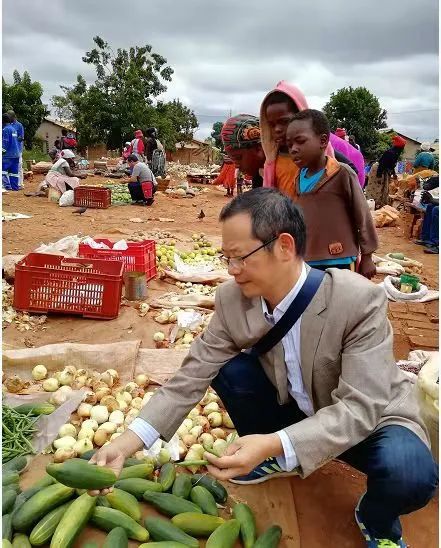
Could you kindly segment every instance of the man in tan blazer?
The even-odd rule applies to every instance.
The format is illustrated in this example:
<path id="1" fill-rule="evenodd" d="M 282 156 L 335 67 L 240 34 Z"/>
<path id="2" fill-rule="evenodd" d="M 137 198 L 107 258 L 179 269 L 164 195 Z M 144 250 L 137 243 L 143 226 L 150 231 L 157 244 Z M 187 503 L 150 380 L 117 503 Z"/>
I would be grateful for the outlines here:
<path id="1" fill-rule="evenodd" d="M 367 474 L 367 490 L 356 509 L 356 519 L 369 547 L 384 546 L 403 546 L 399 516 L 425 506 L 432 496 L 437 486 L 437 470 L 430 452 L 426 429 L 420 417 L 412 383 L 396 365 L 392 350 L 392 330 L 387 318 L 387 300 L 382 289 L 362 277 L 347 270 L 329 269 L 306 310 L 279 343 L 259 359 L 249 352 L 281 317 L 300 291 L 310 271 L 303 261 L 306 237 L 303 217 L 292 201 L 274 189 L 255 189 L 232 200 L 221 212 L 222 246 L 225 260 L 234 279 L 220 286 L 216 293 L 215 313 L 209 327 L 193 344 L 179 371 L 168 383 L 157 391 L 126 432 L 96 454 L 92 461 L 115 468 L 118 475 L 126 457 L 145 446 L 149 446 L 160 437 L 168 441 L 211 384 L 216 389 L 232 418 L 241 437 L 219 459 L 206 452 L 205 458 L 210 461 L 209 471 L 218 478 L 243 483 L 255 483 L 296 472 L 304 478 L 332 459 L 339 458 Z"/>

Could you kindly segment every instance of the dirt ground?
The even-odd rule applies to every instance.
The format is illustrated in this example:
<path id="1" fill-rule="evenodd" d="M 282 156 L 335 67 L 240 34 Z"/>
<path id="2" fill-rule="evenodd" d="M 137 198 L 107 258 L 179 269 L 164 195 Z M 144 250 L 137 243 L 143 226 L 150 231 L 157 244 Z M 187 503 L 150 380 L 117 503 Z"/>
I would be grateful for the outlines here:
<path id="1" fill-rule="evenodd" d="M 111 234 L 117 239 L 127 237 L 133 232 L 142 231 L 146 232 L 163 231 L 171 232 L 179 247 L 188 247 L 193 232 L 204 232 L 217 245 L 220 241 L 220 233 L 217 219 L 220 209 L 227 201 L 223 191 L 207 186 L 207 191 L 191 199 L 173 199 L 159 192 L 152 208 L 133 206 L 115 206 L 105 210 L 89 210 L 82 216 L 72 215 L 72 208 L 61 208 L 43 198 L 25 197 L 22 192 L 3 194 L 3 211 L 30 214 L 32 219 L 3 222 L 3 255 L 29 253 L 42 243 L 53 242 L 68 235 L 77 234 L 95 236 L 99 234 Z M 341 463 L 334 462 L 321 469 L 304 481 L 297 478 L 289 480 L 297 511 L 302 548 L 328 546 L 342 548 L 364 546 L 353 518 L 353 509 L 359 497 L 365 491 L 365 480 L 361 474 Z M 109 321 L 95 321 L 72 316 L 50 315 L 45 324 L 25 333 L 18 331 L 13 324 L 3 329 L 3 348 L 20 348 L 26 346 L 39 346 L 57 342 L 102 343 L 141 338 L 143 347 L 153 347 L 152 334 L 159 329 L 150 312 L 142 319 L 132 306 L 123 306 L 117 319 Z M 389 314 L 394 330 L 394 351 L 397 359 L 406 358 L 412 348 L 438 349 L 438 301 L 426 304 L 390 303 Z M 424 264 L 423 281 L 433 289 L 438 289 L 438 256 L 424 254 L 423 249 L 408 239 L 408 218 L 403 218 L 400 226 L 379 229 L 380 247 L 378 255 L 400 251 Z M 404 537 L 412 548 L 433 548 L 438 545 L 438 498 L 424 509 L 403 518 Z M 149 282 L 149 299 L 158 296 L 165 291 L 176 290 L 175 286 L 162 280 Z M 26 182 L 26 192 L 35 190 L 43 176 L 35 176 L 32 182 Z M 105 178 L 89 177 L 87 184 L 103 183 Z M 174 222 L 162 222 L 148 218 L 173 218 Z M 202 222 L 196 217 L 202 208 L 206 216 Z M 132 222 L 133 217 L 142 219 L 141 223 Z M 380 282 L 383 276 L 378 276 L 375 281 Z"/>

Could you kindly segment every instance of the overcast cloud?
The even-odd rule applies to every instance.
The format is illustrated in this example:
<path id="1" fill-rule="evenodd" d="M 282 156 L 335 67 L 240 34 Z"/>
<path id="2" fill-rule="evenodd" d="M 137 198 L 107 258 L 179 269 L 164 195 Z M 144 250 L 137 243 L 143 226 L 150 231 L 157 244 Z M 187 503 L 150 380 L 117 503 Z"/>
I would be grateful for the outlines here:
<path id="1" fill-rule="evenodd" d="M 197 114 L 200 126 L 196 136 L 206 138 L 215 120 L 223 120 L 230 113 L 247 112 L 257 114 L 262 97 L 282 78 L 296 84 L 304 91 L 311 107 L 322 108 L 331 92 L 348 85 L 366 87 L 379 97 L 381 104 L 388 112 L 388 125 L 409 136 L 422 140 L 432 140 L 438 136 L 438 0 L 299 0 L 245 1 L 171 0 L 125 2 L 114 0 L 59 0 L 55 3 L 44 0 L 3 0 L 3 75 L 8 81 L 14 69 L 29 71 L 32 78 L 41 82 L 45 90 L 44 99 L 49 105 L 51 96 L 59 93 L 59 85 L 71 85 L 79 72 L 91 83 L 94 72 L 81 61 L 82 54 L 93 47 L 92 36 L 99 35 L 115 48 L 150 43 L 155 51 L 165 56 L 175 72 L 164 99 L 179 98 Z"/>

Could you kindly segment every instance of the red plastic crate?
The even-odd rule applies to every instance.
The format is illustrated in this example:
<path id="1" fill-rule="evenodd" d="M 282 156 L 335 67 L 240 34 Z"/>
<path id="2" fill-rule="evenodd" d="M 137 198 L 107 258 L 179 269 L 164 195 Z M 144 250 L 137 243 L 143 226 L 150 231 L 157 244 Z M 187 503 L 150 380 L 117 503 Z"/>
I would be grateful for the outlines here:
<path id="1" fill-rule="evenodd" d="M 111 190 L 106 188 L 87 186 L 79 186 L 74 189 L 74 206 L 78 207 L 82 207 L 104 209 L 110 207 L 111 203 Z"/>
<path id="2" fill-rule="evenodd" d="M 112 260 L 123 260 L 125 267 L 125 271 L 140 272 L 145 272 L 147 281 L 153 278 L 157 275 L 156 260 L 156 248 L 154 240 L 145 240 L 141 242 L 127 242 L 128 250 L 98 249 L 94 249 L 88 245 L 80 243 L 78 255 L 81 257 Z M 103 243 L 111 248 L 115 242 L 105 239 L 96 239 L 95 242 Z"/>
<path id="3" fill-rule="evenodd" d="M 110 261 L 95 259 L 69 258 L 47 254 L 31 253 L 16 264 L 14 290 L 14 308 L 25 311 L 42 313 L 55 312 L 81 315 L 88 318 L 101 319 L 112 319 L 118 317 L 122 290 L 122 279 L 124 267 L 122 261 Z"/>

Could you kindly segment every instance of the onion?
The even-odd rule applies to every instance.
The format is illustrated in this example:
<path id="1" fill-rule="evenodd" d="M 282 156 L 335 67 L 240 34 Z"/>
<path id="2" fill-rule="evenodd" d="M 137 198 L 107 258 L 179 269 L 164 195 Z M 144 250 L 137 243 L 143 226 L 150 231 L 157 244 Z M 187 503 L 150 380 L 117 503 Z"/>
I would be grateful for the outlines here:
<path id="1" fill-rule="evenodd" d="M 214 441 L 214 437 L 211 434 L 207 433 L 202 433 L 198 440 L 202 446 L 206 449 L 211 449 L 213 446 Z"/>
<path id="2" fill-rule="evenodd" d="M 182 439 L 183 443 L 188 447 L 192 446 L 193 445 L 197 442 L 197 438 L 194 436 L 190 434 L 187 434 L 182 437 Z"/>
<path id="3" fill-rule="evenodd" d="M 98 422 L 92 419 L 88 419 L 84 421 L 81 426 L 82 429 L 90 429 L 94 430 L 94 431 L 98 429 Z"/>
<path id="4" fill-rule="evenodd" d="M 104 445 L 108 440 L 110 438 L 110 434 L 103 429 L 98 428 L 98 429 L 95 433 L 94 438 L 93 436 L 93 441 L 96 445 L 100 447 Z"/>
<path id="5" fill-rule="evenodd" d="M 177 432 L 178 436 L 181 438 L 188 434 L 189 434 L 189 430 L 187 428 L 183 423 L 178 429 Z"/>
<path id="6" fill-rule="evenodd" d="M 219 406 L 217 402 L 211 402 L 204 407 L 203 414 L 206 416 L 213 412 L 219 412 Z"/>
<path id="7" fill-rule="evenodd" d="M 71 414 L 70 419 L 70 423 L 79 429 L 81 427 L 83 420 L 83 418 L 79 416 L 77 412 L 75 412 Z"/>
<path id="8" fill-rule="evenodd" d="M 109 435 L 114 433 L 116 432 L 117 426 L 115 423 L 110 422 L 106 422 L 102 424 L 101 424 L 98 429 L 101 429 L 106 431 Z"/>
<path id="9" fill-rule="evenodd" d="M 69 423 L 65 423 L 67 424 L 62 425 L 59 430 L 58 432 L 58 436 L 61 437 L 70 436 L 76 438 L 77 434 L 75 426 Z"/>
<path id="10" fill-rule="evenodd" d="M 95 392 L 97 400 L 101 402 L 101 401 L 104 397 L 112 395 L 111 394 L 111 389 L 107 386 L 100 386 L 102 387 L 98 387 Z"/>
<path id="11" fill-rule="evenodd" d="M 110 388 L 113 386 L 114 382 L 114 378 L 107 370 L 106 372 L 102 374 L 100 378 L 101 378 L 102 382 L 103 382 Z"/>
<path id="12" fill-rule="evenodd" d="M 61 463 L 69 459 L 74 458 L 78 455 L 77 454 L 73 447 L 71 448 L 60 448 L 55 451 L 53 459 L 54 463 Z"/>
<path id="13" fill-rule="evenodd" d="M 41 364 L 35 366 L 32 370 L 32 375 L 33 379 L 39 381 L 45 379 L 47 375 L 47 370 L 45 366 Z"/>
<path id="14" fill-rule="evenodd" d="M 227 435 L 227 433 L 221 428 L 214 428 L 211 430 L 211 434 L 214 438 L 215 439 L 226 439 Z"/>
<path id="15" fill-rule="evenodd" d="M 77 371 L 76 367 L 74 366 L 66 366 L 64 370 L 70 373 L 74 376 L 76 375 Z"/>
<path id="16" fill-rule="evenodd" d="M 203 446 L 198 444 L 193 444 L 189 449 L 186 456 L 185 457 L 184 461 L 189 461 L 200 460 L 203 454 L 204 450 Z M 189 466 L 187 467 L 192 473 L 196 473 L 199 467 L 197 466 Z"/>
<path id="17" fill-rule="evenodd" d="M 119 380 L 119 373 L 114 369 L 109 369 L 105 372 L 108 373 L 114 378 L 115 382 Z"/>
<path id="18" fill-rule="evenodd" d="M 156 342 L 161 342 L 165 340 L 165 334 L 161 331 L 157 331 L 153 336 L 153 340 Z"/>
<path id="19" fill-rule="evenodd" d="M 73 448 L 77 454 L 81 456 L 84 453 L 93 449 L 93 445 L 92 441 L 86 438 L 79 440 L 74 444 Z"/>
<path id="20" fill-rule="evenodd" d="M 121 435 L 122 434 L 117 432 L 113 434 L 112 434 L 110 438 L 110 441 L 112 441 Z"/>
<path id="21" fill-rule="evenodd" d="M 179 459 L 182 460 L 185 456 L 186 455 L 188 450 L 185 444 L 184 444 L 182 440 L 179 440 L 178 444 L 179 454 Z"/>
<path id="22" fill-rule="evenodd" d="M 87 392 L 83 398 L 83 401 L 88 404 L 93 405 L 94 405 L 98 402 L 96 394 L 93 392 Z"/>
<path id="23" fill-rule="evenodd" d="M 109 417 L 109 413 L 107 407 L 102 405 L 95 405 L 97 406 L 93 406 L 90 412 L 90 417 L 98 422 L 98 424 L 101 424 L 107 421 Z"/>
<path id="24" fill-rule="evenodd" d="M 119 395 L 121 399 L 122 399 L 128 404 L 130 404 L 131 403 L 133 398 L 132 398 L 131 394 L 127 391 L 121 391 Z M 117 398 L 118 400 L 118 395 Z"/>
<path id="25" fill-rule="evenodd" d="M 87 379 L 88 371 L 85 369 L 77 369 L 75 374 L 75 378 L 77 378 L 85 376 Z"/>
<path id="26" fill-rule="evenodd" d="M 213 449 L 221 456 L 224 454 L 228 446 L 227 442 L 225 440 L 221 439 L 216 439 L 213 445 Z"/>
<path id="27" fill-rule="evenodd" d="M 117 411 L 112 412 L 109 417 L 109 421 L 117 425 L 118 426 L 122 425 L 124 422 L 124 415 L 122 411 L 118 410 L 115 410 Z"/>
<path id="28" fill-rule="evenodd" d="M 59 381 L 61 385 L 66 385 L 70 386 L 73 383 L 74 379 L 74 375 L 70 372 L 66 370 L 65 370 L 60 373 L 59 377 Z"/>
<path id="29" fill-rule="evenodd" d="M 56 439 L 53 443 L 54 448 L 57 449 L 63 448 L 66 449 L 71 449 L 74 445 L 76 442 L 75 438 L 71 436 L 63 436 L 63 437 Z"/>
<path id="30" fill-rule="evenodd" d="M 193 421 L 190 419 L 184 419 L 182 425 L 189 430 L 194 426 Z"/>
<path id="31" fill-rule="evenodd" d="M 117 399 L 119 406 L 119 410 L 122 412 L 127 412 L 129 408 L 129 406 L 126 401 L 122 398 L 118 399 Z"/>
<path id="32" fill-rule="evenodd" d="M 189 433 L 195 437 L 195 438 L 199 438 L 203 431 L 203 427 L 201 426 L 195 426 L 190 429 Z"/>
<path id="33" fill-rule="evenodd" d="M 188 418 L 193 419 L 195 417 L 200 415 L 201 413 L 199 408 L 198 407 L 194 407 L 190 412 L 189 411 Z"/>
<path id="34" fill-rule="evenodd" d="M 234 428 L 234 425 L 232 420 L 227 412 L 222 412 L 222 423 L 224 427 L 229 428 Z"/>
<path id="35" fill-rule="evenodd" d="M 92 428 L 86 428 L 82 427 L 78 434 L 77 438 L 78 440 L 87 439 L 93 440 L 95 432 L 94 431 Z"/>
<path id="36" fill-rule="evenodd" d="M 131 407 L 139 410 L 142 408 L 143 402 L 142 398 L 138 397 L 137 397 L 133 399 L 131 403 Z"/>
<path id="37" fill-rule="evenodd" d="M 157 460 L 157 461 L 160 467 L 161 466 L 170 461 L 171 458 L 169 450 L 165 448 L 161 448 L 158 455 Z"/>
<path id="38" fill-rule="evenodd" d="M 75 379 L 72 384 L 72 386 L 71 384 L 72 390 L 79 390 L 85 386 L 85 382 L 80 381 L 79 379 Z"/>
<path id="39" fill-rule="evenodd" d="M 93 406 L 91 404 L 82 402 L 79 406 L 77 412 L 80 417 L 85 418 L 89 418 L 91 415 L 91 411 Z"/>
<path id="40" fill-rule="evenodd" d="M 100 400 L 100 404 L 106 406 L 106 407 L 110 413 L 116 410 L 119 410 L 120 408 L 119 404 L 117 400 L 114 396 L 108 395 L 107 395 Z"/>
<path id="41" fill-rule="evenodd" d="M 124 423 L 126 426 L 132 423 L 139 413 L 139 410 L 133 408 L 133 409 L 130 410 L 125 417 L 124 422 Z"/>
<path id="42" fill-rule="evenodd" d="M 73 391 L 71 387 L 72 386 L 64 385 L 59 388 L 58 392 L 60 392 L 64 394 L 68 397 L 69 397 L 72 395 Z"/>
<path id="43" fill-rule="evenodd" d="M 209 414 L 207 418 L 208 418 L 209 422 L 212 427 L 218 427 L 222 425 L 222 417 L 221 413 L 217 412 L 213 412 Z"/>
<path id="44" fill-rule="evenodd" d="M 202 427 L 204 431 L 208 431 L 210 427 L 210 424 L 208 418 L 204 416 L 200 415 L 196 416 L 193 420 L 193 426 L 200 426 Z"/>
<path id="45" fill-rule="evenodd" d="M 43 381 L 42 386 L 45 391 L 50 392 L 55 392 L 59 387 L 59 383 L 56 378 L 51 377 Z"/>
<path id="46" fill-rule="evenodd" d="M 142 388 L 146 388 L 149 384 L 150 380 L 148 376 L 144 374 L 137 374 L 135 378 L 135 383 Z"/>
<path id="47" fill-rule="evenodd" d="M 58 407 L 59 406 L 65 403 L 67 399 L 67 395 L 64 393 L 59 389 L 57 391 L 53 393 L 48 402 Z"/>
<path id="48" fill-rule="evenodd" d="M 122 426 L 118 426 L 116 432 L 119 433 L 123 433 L 125 430 L 126 429 L 124 425 L 120 425 Z"/>

